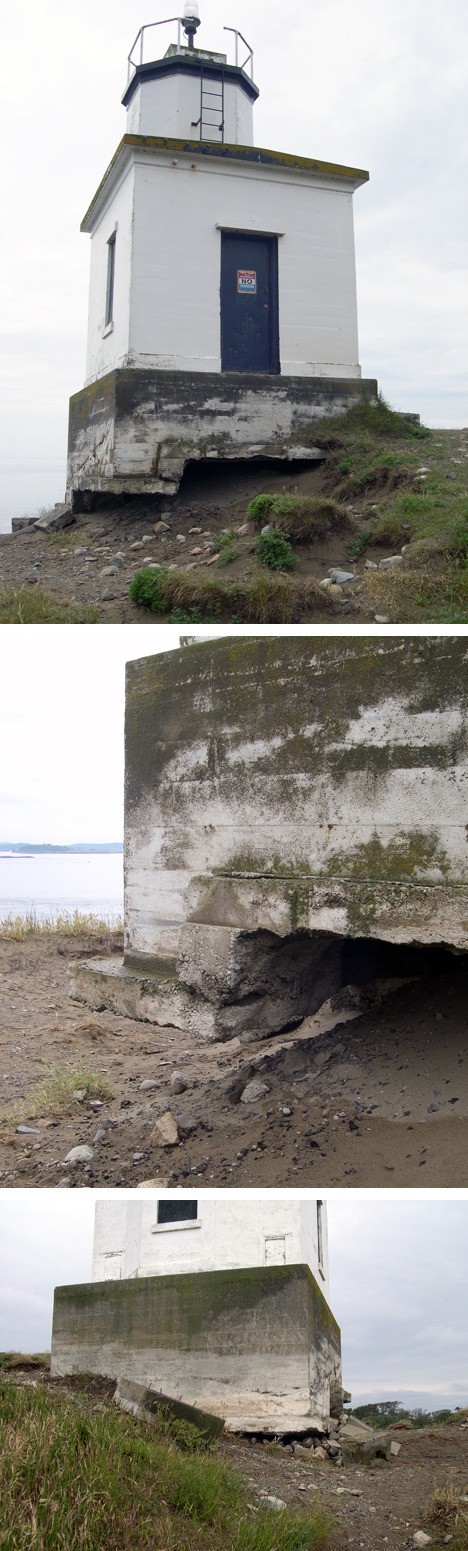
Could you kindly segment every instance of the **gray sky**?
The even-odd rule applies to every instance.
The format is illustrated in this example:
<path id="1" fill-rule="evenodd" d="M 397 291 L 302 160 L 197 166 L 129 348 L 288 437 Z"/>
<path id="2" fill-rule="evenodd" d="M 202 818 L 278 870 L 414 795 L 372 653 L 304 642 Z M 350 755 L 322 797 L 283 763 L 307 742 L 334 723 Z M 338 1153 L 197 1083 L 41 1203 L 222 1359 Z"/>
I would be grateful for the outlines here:
<path id="1" fill-rule="evenodd" d="M 124 707 L 125 661 L 179 647 L 180 631 L 176 626 L 90 626 L 0 627 L 0 653 L 5 670 L 0 674 L 0 744 L 2 751 L 0 782 L 0 841 L 68 844 L 83 841 L 114 841 L 123 838 Z"/>
<path id="2" fill-rule="evenodd" d="M 411 1200 L 400 1190 L 397 1200 L 389 1194 L 331 1191 L 328 1200 L 332 1309 L 342 1328 L 344 1384 L 353 1392 L 354 1403 L 371 1398 L 399 1398 L 428 1409 L 468 1403 L 468 1334 L 466 1316 L 468 1286 L 468 1201 L 459 1199 Z M 90 1280 L 95 1192 L 77 1191 L 70 1196 L 52 1191 L 0 1191 L 0 1234 L 3 1268 L 0 1290 L 0 1350 L 45 1350 L 50 1346 L 53 1285 Z M 229 1192 L 223 1192 L 219 1210 L 227 1211 Z"/>
<path id="3" fill-rule="evenodd" d="M 255 47 L 255 72 L 262 94 L 256 110 L 256 143 L 369 169 L 372 181 L 355 196 L 362 367 L 365 375 L 375 376 L 395 407 L 420 411 L 431 424 L 460 425 L 468 421 L 465 372 L 467 320 L 466 297 L 466 108 L 468 15 L 465 0 L 451 0 L 447 7 L 416 0 L 317 0 L 307 6 L 295 0 L 235 0 L 235 4 L 202 0 L 202 43 L 223 48 L 222 23 L 237 26 Z M 0 467 L 61 465 L 65 458 L 68 395 L 83 386 L 90 240 L 79 234 L 79 222 L 126 127 L 122 104 L 128 50 L 142 22 L 166 15 L 160 3 L 149 17 L 140 0 L 72 0 L 64 7 L 63 0 L 25 0 L 21 6 L 9 6 L 2 17 L 3 73 L 0 115 L 5 149 L 1 207 L 8 215 L 1 255 L 4 303 L 2 350 Z"/>

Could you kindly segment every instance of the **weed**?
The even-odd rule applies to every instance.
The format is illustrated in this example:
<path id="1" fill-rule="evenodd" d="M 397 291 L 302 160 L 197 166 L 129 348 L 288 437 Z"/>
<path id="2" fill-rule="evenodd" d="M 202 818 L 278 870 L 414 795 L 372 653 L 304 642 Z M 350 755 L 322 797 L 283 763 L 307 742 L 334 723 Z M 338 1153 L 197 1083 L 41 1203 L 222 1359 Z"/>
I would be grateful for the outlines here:
<path id="1" fill-rule="evenodd" d="M 296 563 L 290 542 L 281 533 L 275 526 L 267 532 L 262 533 L 256 542 L 256 554 L 262 564 L 275 571 L 284 571 L 293 569 Z"/>
<path id="2" fill-rule="evenodd" d="M 50 1353 L 28 1354 L 24 1354 L 11 1351 L 10 1352 L 0 1353 L 0 1372 L 7 1373 L 19 1370 L 24 1371 L 42 1370 L 46 1372 L 50 1371 Z"/>
<path id="3" fill-rule="evenodd" d="M 277 1551 L 281 1546 L 281 1551 L 311 1551 L 326 1544 L 332 1526 L 330 1518 L 318 1507 L 310 1515 L 299 1511 L 283 1512 L 262 1507 L 254 1523 L 244 1523 L 240 1525 L 235 1544 L 235 1551 Z"/>
<path id="4" fill-rule="evenodd" d="M 66 623 L 92 624 L 98 622 L 98 615 L 94 606 L 80 605 L 67 601 L 59 602 L 44 591 L 36 587 L 32 589 L 11 586 L 2 588 L 0 592 L 0 623 L 31 624 Z"/>
<path id="5" fill-rule="evenodd" d="M 236 533 L 234 528 L 230 528 L 223 533 L 218 544 L 218 564 L 225 566 L 231 563 L 237 559 L 241 553 L 241 549 L 239 545 L 236 541 Z"/>

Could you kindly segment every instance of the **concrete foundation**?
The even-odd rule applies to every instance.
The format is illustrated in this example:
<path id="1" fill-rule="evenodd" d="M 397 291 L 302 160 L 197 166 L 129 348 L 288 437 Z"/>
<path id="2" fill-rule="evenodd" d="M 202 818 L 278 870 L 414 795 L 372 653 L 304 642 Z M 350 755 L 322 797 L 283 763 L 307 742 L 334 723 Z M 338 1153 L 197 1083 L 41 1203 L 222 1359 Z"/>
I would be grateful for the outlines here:
<path id="1" fill-rule="evenodd" d="M 324 454 L 313 445 L 314 429 L 325 416 L 341 414 L 355 404 L 377 400 L 377 382 L 370 380 L 324 377 L 281 377 L 140 369 L 132 368 L 112 371 L 73 396 L 70 402 L 67 497 L 79 511 L 84 497 L 93 493 L 173 495 L 177 492 L 187 463 L 193 460 L 283 459 L 287 461 L 319 461 Z"/>
<path id="2" fill-rule="evenodd" d="M 225 1419 L 229 1431 L 327 1431 L 341 1395 L 340 1331 L 317 1283 L 306 1264 L 146 1278 L 58 1288 L 55 1293 L 52 1344 L 52 1374 L 56 1376 L 84 1373 L 130 1379 Z"/>
<path id="3" fill-rule="evenodd" d="M 467 645 L 463 638 L 290 638 L 283 636 L 206 642 L 128 665 L 126 736 L 126 876 L 124 964 L 88 961 L 71 969 L 71 994 L 93 1006 L 184 1029 L 199 1039 L 226 1039 L 244 1033 L 264 1035 L 295 1025 L 345 984 L 363 984 L 377 977 L 420 973 L 411 951 L 439 944 L 456 953 L 468 951 L 468 854 L 466 841 L 467 747 Z"/>

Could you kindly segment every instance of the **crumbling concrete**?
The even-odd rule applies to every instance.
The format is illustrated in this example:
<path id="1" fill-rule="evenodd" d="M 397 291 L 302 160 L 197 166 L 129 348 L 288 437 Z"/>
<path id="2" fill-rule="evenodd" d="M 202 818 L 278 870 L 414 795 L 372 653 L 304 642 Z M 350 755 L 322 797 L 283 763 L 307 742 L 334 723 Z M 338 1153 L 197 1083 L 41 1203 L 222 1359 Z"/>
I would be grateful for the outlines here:
<path id="1" fill-rule="evenodd" d="M 93 961 L 72 968 L 71 995 L 93 1006 L 180 1028 L 201 1039 L 226 1039 L 247 1033 L 262 1036 L 300 1023 L 345 985 L 419 973 L 416 948 L 442 944 L 453 953 L 468 951 L 468 852 L 466 836 L 467 750 L 467 645 L 463 638 L 290 638 L 278 637 L 213 640 L 128 665 L 126 732 L 126 876 L 124 965 Z"/>

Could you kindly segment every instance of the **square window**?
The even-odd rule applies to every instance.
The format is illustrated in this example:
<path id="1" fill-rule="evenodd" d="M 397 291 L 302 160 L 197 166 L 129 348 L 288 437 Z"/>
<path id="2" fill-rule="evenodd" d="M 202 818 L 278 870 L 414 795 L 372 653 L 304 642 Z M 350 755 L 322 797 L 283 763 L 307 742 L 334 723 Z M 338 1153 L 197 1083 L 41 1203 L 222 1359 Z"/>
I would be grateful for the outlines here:
<path id="1" fill-rule="evenodd" d="M 198 1202 L 162 1200 L 158 1202 L 157 1225 L 196 1220 L 198 1215 Z"/>

